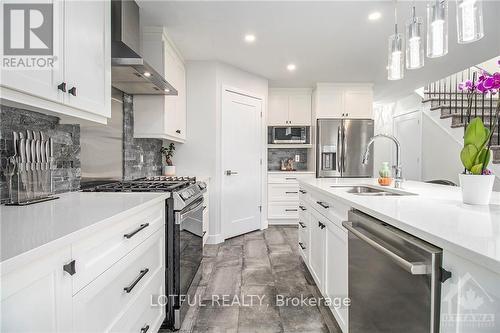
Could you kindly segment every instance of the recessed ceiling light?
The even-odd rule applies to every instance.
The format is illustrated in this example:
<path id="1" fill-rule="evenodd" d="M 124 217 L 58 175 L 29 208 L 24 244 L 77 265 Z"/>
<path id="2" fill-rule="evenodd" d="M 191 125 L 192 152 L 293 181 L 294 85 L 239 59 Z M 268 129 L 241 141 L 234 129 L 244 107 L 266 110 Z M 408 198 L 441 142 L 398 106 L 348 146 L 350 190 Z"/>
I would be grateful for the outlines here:
<path id="1" fill-rule="evenodd" d="M 377 12 L 370 13 L 368 17 L 369 20 L 371 21 L 375 21 L 380 19 L 382 15 L 381 14 L 381 13 L 377 11 Z"/>
<path id="2" fill-rule="evenodd" d="M 151 75 L 151 73 L 149 72 L 145 72 L 142 74 L 146 77 L 150 77 Z"/>
<path id="3" fill-rule="evenodd" d="M 296 65 L 292 63 L 290 64 L 288 64 L 286 68 L 287 68 L 288 71 L 295 71 L 296 69 Z"/>
<path id="4" fill-rule="evenodd" d="M 244 38 L 245 42 L 250 43 L 251 43 L 255 42 L 256 38 L 255 35 L 251 34 L 246 34 Z"/>
<path id="5" fill-rule="evenodd" d="M 168 93 L 169 91 L 170 93 L 170 89 L 167 88 L 163 90 Z"/>

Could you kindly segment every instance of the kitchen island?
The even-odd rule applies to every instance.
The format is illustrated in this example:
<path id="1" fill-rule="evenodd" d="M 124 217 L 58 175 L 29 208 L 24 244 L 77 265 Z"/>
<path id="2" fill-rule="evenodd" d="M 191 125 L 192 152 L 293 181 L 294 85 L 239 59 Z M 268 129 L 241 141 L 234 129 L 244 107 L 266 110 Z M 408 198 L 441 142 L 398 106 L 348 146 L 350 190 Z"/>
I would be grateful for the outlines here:
<path id="1" fill-rule="evenodd" d="M 300 179 L 299 183 L 300 189 L 299 248 L 303 258 L 318 286 L 325 297 L 348 294 L 348 231 L 341 223 L 348 220 L 348 210 L 355 209 L 444 250 L 442 268 L 451 273 L 451 278 L 442 283 L 441 300 L 440 332 L 468 332 L 461 316 L 471 313 L 471 307 L 464 306 L 464 299 L 468 298 L 467 292 L 474 290 L 474 297 L 480 297 L 481 301 L 475 310 L 498 317 L 493 323 L 498 330 L 500 322 L 500 193 L 494 192 L 489 206 L 470 206 L 462 203 L 460 188 L 409 181 L 403 182 L 403 188 L 382 187 L 378 185 L 376 179 Z M 352 186 L 365 185 L 373 188 L 396 192 L 403 195 L 363 195 L 352 193 Z M 347 332 L 348 322 L 348 309 L 331 307 L 332 311 L 343 331 Z M 472 282 L 478 287 L 470 288 Z"/>

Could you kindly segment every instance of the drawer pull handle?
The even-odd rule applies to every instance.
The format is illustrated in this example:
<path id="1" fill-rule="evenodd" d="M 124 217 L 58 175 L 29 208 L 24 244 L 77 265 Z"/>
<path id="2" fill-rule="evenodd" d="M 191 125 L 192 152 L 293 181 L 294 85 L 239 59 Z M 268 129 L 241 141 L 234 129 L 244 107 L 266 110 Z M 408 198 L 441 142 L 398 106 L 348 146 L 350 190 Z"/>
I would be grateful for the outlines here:
<path id="1" fill-rule="evenodd" d="M 285 209 L 286 212 L 294 212 L 298 211 L 298 209 Z"/>
<path id="2" fill-rule="evenodd" d="M 289 194 L 298 194 L 298 192 L 296 191 L 287 191 L 284 193 Z"/>
<path id="3" fill-rule="evenodd" d="M 287 177 L 284 179 L 289 180 L 295 180 L 298 178 L 292 177 Z"/>
<path id="4" fill-rule="evenodd" d="M 146 224 L 141 224 L 137 229 L 129 233 L 125 234 L 124 235 L 125 238 L 129 239 L 133 237 L 136 234 L 142 230 L 149 226 L 149 223 L 144 223 Z"/>
<path id="5" fill-rule="evenodd" d="M 149 330 L 150 326 L 148 325 L 144 326 L 142 329 L 141 327 L 140 333 L 145 333 Z"/>
<path id="6" fill-rule="evenodd" d="M 306 211 L 307 210 L 304 206 L 300 205 L 299 207 L 302 211 Z"/>
<path id="7" fill-rule="evenodd" d="M 301 241 L 300 243 L 299 241 L 299 245 L 303 251 L 304 250 L 306 249 L 306 248 Z"/>
<path id="8" fill-rule="evenodd" d="M 324 208 L 327 209 L 330 207 L 329 205 L 321 201 L 317 201 L 317 205 L 318 204 Z"/>
<path id="9" fill-rule="evenodd" d="M 124 291 L 125 291 L 128 293 L 130 293 L 141 279 L 149 272 L 149 269 L 147 268 L 142 270 L 141 269 L 139 276 L 134 280 L 130 286 L 126 287 L 124 287 Z"/>
<path id="10" fill-rule="evenodd" d="M 298 191 L 302 194 L 306 194 L 308 192 L 304 190 L 300 190 Z"/>
<path id="11" fill-rule="evenodd" d="M 302 228 L 306 228 L 305 224 L 299 221 L 298 223 Z"/>
<path id="12" fill-rule="evenodd" d="M 322 229 L 324 229 L 326 227 L 325 224 L 324 224 L 320 222 L 318 222 L 318 226 Z"/>

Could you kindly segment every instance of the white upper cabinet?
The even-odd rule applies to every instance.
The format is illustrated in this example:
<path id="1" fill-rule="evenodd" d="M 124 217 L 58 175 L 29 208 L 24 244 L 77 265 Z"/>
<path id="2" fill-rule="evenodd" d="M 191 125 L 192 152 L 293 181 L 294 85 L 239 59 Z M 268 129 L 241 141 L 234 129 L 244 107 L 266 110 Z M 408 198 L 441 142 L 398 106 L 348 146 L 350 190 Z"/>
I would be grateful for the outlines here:
<path id="1" fill-rule="evenodd" d="M 373 116 L 373 92 L 371 84 L 348 84 L 326 83 L 318 83 L 313 93 L 314 105 L 314 119 L 323 118 L 364 118 L 371 119 Z"/>
<path id="2" fill-rule="evenodd" d="M 106 123 L 111 111 L 111 44 L 110 1 L 53 1 L 53 54 L 55 60 L 53 69 L 25 70 L 11 70 L 2 69 L 2 75 L 0 95 L 6 104 L 38 111 L 54 113 L 102 123 Z"/>
<path id="3" fill-rule="evenodd" d="M 269 98 L 268 125 L 273 126 L 285 126 L 289 125 L 304 126 L 311 126 L 311 91 L 308 89 L 271 89 L 270 91 Z"/>
<path id="4" fill-rule="evenodd" d="M 109 29 L 110 19 L 109 2 L 101 1 L 65 1 L 65 23 L 64 50 L 65 54 L 64 71 L 68 92 L 65 96 L 65 103 L 76 108 L 107 117 L 110 117 L 111 90 L 110 69 L 107 65 L 109 61 L 111 40 L 109 33 L 102 33 Z"/>
<path id="5" fill-rule="evenodd" d="M 166 79 L 178 92 L 177 96 L 168 95 L 160 96 L 134 95 L 134 118 L 135 122 L 134 131 L 134 136 L 138 138 L 156 138 L 165 139 L 178 142 L 185 142 L 186 138 L 186 75 L 184 63 L 181 57 L 174 46 L 168 38 L 163 28 L 150 27 L 144 29 L 143 40 L 143 53 L 144 57 L 160 74 L 164 75 Z"/>

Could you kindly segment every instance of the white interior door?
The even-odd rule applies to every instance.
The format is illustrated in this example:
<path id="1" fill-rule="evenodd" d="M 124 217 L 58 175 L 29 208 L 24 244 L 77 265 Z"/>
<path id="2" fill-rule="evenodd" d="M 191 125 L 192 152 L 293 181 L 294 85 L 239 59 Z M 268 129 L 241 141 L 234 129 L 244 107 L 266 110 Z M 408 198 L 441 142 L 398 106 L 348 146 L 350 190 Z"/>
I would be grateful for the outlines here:
<path id="1" fill-rule="evenodd" d="M 394 134 L 401 144 L 401 162 L 403 170 L 403 178 L 410 180 L 415 180 L 420 181 L 422 172 L 421 161 L 421 147 L 422 143 L 421 114 L 420 110 L 394 117 Z"/>
<path id="2" fill-rule="evenodd" d="M 260 99 L 233 92 L 228 90 L 224 90 L 222 104 L 222 132 L 221 136 L 222 158 L 222 169 L 224 173 L 222 180 L 222 214 L 222 233 L 226 239 L 261 228 L 261 166 L 260 162 L 262 142 L 261 133 L 261 117 L 262 103 Z"/>

